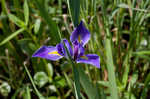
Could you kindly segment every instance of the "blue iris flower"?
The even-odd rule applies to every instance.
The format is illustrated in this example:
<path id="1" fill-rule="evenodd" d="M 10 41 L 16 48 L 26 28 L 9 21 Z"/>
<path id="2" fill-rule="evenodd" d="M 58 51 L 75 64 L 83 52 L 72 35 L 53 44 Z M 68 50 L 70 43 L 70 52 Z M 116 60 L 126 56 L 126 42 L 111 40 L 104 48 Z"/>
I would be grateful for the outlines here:
<path id="1" fill-rule="evenodd" d="M 55 46 L 43 46 L 36 51 L 32 56 L 33 57 L 38 57 L 43 58 L 54 61 L 58 60 L 64 57 L 68 58 L 67 51 L 65 50 L 64 43 L 66 47 L 69 52 L 69 53 L 73 60 L 77 62 L 77 63 L 81 63 L 90 64 L 97 67 L 98 68 L 100 68 L 100 59 L 98 55 L 94 54 L 86 54 L 85 56 L 84 51 L 85 53 L 84 47 L 88 42 L 90 38 L 90 33 L 85 27 L 83 23 L 83 21 L 81 21 L 79 25 L 75 28 L 70 37 L 70 40 L 73 46 L 73 49 L 70 45 L 68 41 L 69 40 L 64 39 L 58 44 Z"/>

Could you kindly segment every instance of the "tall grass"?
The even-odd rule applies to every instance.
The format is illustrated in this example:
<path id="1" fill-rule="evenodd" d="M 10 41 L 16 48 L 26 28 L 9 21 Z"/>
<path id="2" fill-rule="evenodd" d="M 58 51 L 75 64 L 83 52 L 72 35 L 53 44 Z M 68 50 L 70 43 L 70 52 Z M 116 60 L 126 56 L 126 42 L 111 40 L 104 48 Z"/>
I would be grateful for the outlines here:
<path id="1" fill-rule="evenodd" d="M 10 98 L 14 99 L 18 98 L 29 99 L 39 98 L 60 99 L 75 99 L 73 98 L 91 99 L 148 99 L 150 92 L 150 67 L 150 50 L 150 28 L 149 24 L 150 12 L 150 4 L 149 0 L 143 0 L 139 1 L 135 0 L 116 0 L 112 1 L 106 0 L 14 0 L 10 1 L 6 0 L 1 0 L 0 27 L 0 96 L 4 98 Z M 52 45 L 54 46 L 61 41 L 61 39 L 65 38 L 69 40 L 70 35 L 74 28 L 78 25 L 81 20 L 83 20 L 85 25 L 91 33 L 91 38 L 89 42 L 85 47 L 86 53 L 94 53 L 100 56 L 101 63 L 101 68 L 97 69 L 91 65 L 79 64 L 63 59 L 55 62 L 38 58 L 38 59 L 30 57 L 41 45 Z M 24 68 L 24 62 L 26 63 Z"/>

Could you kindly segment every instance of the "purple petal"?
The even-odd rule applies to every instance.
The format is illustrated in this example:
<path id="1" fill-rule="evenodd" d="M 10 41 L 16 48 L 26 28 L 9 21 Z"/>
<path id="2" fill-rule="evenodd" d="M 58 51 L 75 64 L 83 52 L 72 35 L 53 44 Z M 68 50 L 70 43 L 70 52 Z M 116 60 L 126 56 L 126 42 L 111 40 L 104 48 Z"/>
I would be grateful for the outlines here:
<path id="1" fill-rule="evenodd" d="M 76 62 L 79 63 L 84 63 L 93 65 L 97 67 L 98 68 L 100 68 L 100 59 L 98 55 L 94 54 L 88 54 L 84 56 L 77 59 Z"/>
<path id="2" fill-rule="evenodd" d="M 65 44 L 68 50 L 70 55 L 73 56 L 73 52 L 71 47 L 68 41 L 69 40 L 64 39 L 63 41 Z"/>
<path id="3" fill-rule="evenodd" d="M 79 25 L 78 24 L 77 29 L 76 27 L 74 31 L 73 31 L 71 36 L 70 39 L 72 43 L 77 40 L 82 43 L 83 43 L 83 46 L 89 41 L 90 37 L 90 33 L 85 27 L 83 24 L 82 20 Z"/>
<path id="4" fill-rule="evenodd" d="M 79 51 L 79 44 L 77 40 L 73 42 L 73 48 L 74 46 L 73 51 L 73 56 L 75 57 L 73 57 L 75 61 L 77 59 Z"/>
<path id="5" fill-rule="evenodd" d="M 80 43 L 79 45 L 79 56 L 77 57 L 83 56 L 85 51 L 84 52 L 84 48 Z"/>
<path id="6" fill-rule="evenodd" d="M 45 58 L 46 59 L 55 61 L 63 57 L 63 56 L 58 53 L 56 47 L 50 46 L 43 46 L 37 50 L 32 56 L 32 57 L 36 57 Z"/>
<path id="7" fill-rule="evenodd" d="M 73 52 L 74 60 L 75 60 L 81 56 L 85 55 L 84 54 L 84 49 L 83 45 L 81 45 L 77 40 L 73 42 L 73 48 L 74 46 Z"/>
<path id="8" fill-rule="evenodd" d="M 56 45 L 57 50 L 59 54 L 67 58 L 68 58 L 67 52 L 66 51 L 64 45 L 65 44 L 66 47 L 69 52 L 70 55 L 73 56 L 73 52 L 71 47 L 69 43 L 65 38 L 63 41 L 62 39 L 62 42 Z M 64 41 L 64 44 L 63 43 Z"/>
<path id="9" fill-rule="evenodd" d="M 66 51 L 65 51 L 63 43 L 60 43 L 56 45 L 56 48 L 59 54 L 63 56 L 66 56 Z"/>

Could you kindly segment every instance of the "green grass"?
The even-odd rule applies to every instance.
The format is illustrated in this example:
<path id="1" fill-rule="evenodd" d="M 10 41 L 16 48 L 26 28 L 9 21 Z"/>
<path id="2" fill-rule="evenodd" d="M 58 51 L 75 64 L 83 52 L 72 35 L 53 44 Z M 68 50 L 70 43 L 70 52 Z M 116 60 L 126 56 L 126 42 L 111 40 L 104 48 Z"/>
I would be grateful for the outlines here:
<path id="1" fill-rule="evenodd" d="M 19 99 L 21 98 L 26 99 L 36 99 L 42 97 L 50 99 L 72 99 L 76 98 L 89 99 L 149 99 L 150 89 L 150 47 L 150 0 L 116 0 L 112 1 L 108 0 L 8 0 L 1 0 L 0 25 L 0 97 L 6 98 Z M 32 54 L 42 45 L 52 45 L 54 46 L 60 42 L 64 38 L 69 39 L 71 33 L 81 20 L 83 20 L 84 24 L 89 30 L 91 34 L 90 40 L 85 48 L 87 53 L 94 53 L 100 56 L 101 68 L 97 69 L 91 65 L 77 64 L 64 58 L 56 62 L 38 58 L 31 58 Z M 24 61 L 27 64 L 24 66 Z M 46 74 L 39 74 L 42 72 Z"/>

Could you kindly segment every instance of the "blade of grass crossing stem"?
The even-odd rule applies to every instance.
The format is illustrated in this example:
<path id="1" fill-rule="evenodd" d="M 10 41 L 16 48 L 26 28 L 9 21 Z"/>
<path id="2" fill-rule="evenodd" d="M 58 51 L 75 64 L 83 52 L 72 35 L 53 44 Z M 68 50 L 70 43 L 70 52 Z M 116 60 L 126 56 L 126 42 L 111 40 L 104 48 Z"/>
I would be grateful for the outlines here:
<path id="1" fill-rule="evenodd" d="M 72 19 L 75 27 L 78 25 L 79 18 L 80 10 L 80 0 L 69 0 L 69 5 L 68 6 L 70 10 Z"/>
<path id="2" fill-rule="evenodd" d="M 81 99 L 80 90 L 80 78 L 79 73 L 77 68 L 77 64 L 74 63 L 70 54 L 69 53 L 69 52 L 66 46 L 65 47 L 65 43 L 64 45 L 65 49 L 69 58 L 70 63 L 71 61 L 73 71 L 74 79 L 74 83 L 75 95 L 76 99 Z"/>
<path id="3" fill-rule="evenodd" d="M 103 19 L 105 27 L 106 35 L 105 45 L 106 47 L 105 46 L 106 50 L 106 58 L 107 58 L 106 62 L 107 60 L 106 64 L 107 62 L 106 66 L 107 64 L 108 76 L 109 82 L 110 86 L 109 86 L 111 97 L 111 99 L 119 99 L 118 94 L 117 88 L 115 75 L 114 66 L 112 54 L 111 38 L 111 37 L 109 29 L 109 25 L 108 20 L 106 16 L 106 9 L 104 4 L 104 0 L 101 1 L 102 7 Z"/>
<path id="4" fill-rule="evenodd" d="M 22 28 L 18 30 L 10 35 L 5 39 L 1 42 L 0 41 L 0 46 L 6 43 L 12 39 L 20 33 L 24 31 L 26 29 Z"/>
<path id="5" fill-rule="evenodd" d="M 44 99 L 44 98 L 40 93 L 36 87 L 32 78 L 26 66 L 26 63 L 24 63 L 24 65 L 25 71 L 26 71 L 29 78 L 31 82 L 36 93 L 39 98 L 40 99 Z"/>

